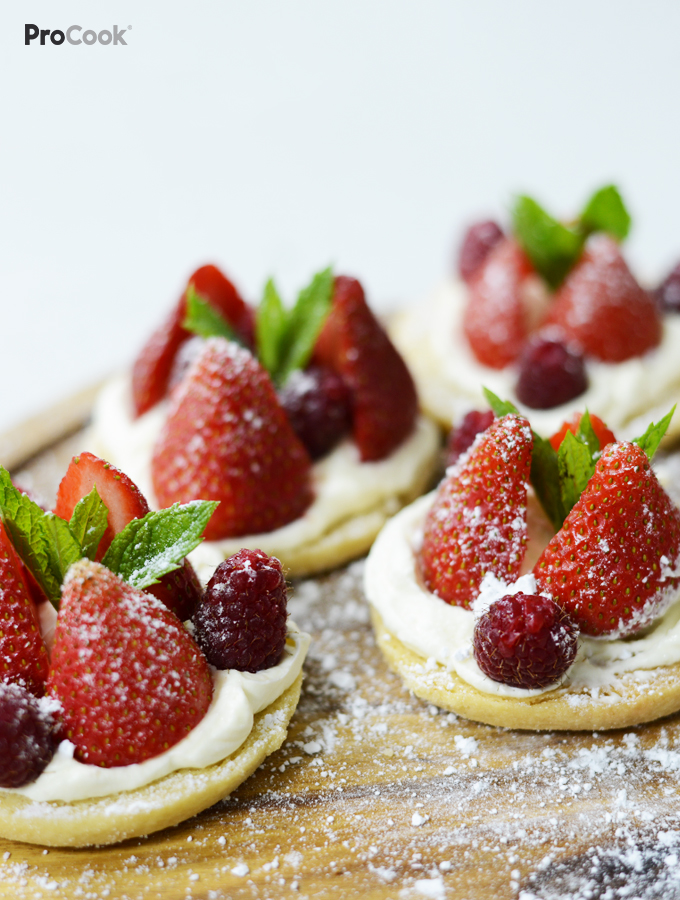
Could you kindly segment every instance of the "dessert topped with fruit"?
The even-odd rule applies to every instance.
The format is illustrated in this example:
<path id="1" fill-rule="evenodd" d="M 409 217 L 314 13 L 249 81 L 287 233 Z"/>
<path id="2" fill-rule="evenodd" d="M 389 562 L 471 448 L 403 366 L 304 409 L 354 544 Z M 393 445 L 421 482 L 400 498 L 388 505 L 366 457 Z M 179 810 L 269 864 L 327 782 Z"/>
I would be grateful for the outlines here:
<path id="1" fill-rule="evenodd" d="M 131 474 L 157 507 L 197 498 L 218 500 L 220 504 L 206 531 L 207 540 L 194 558 L 205 578 L 215 565 L 242 545 L 260 547 L 280 557 L 287 569 L 297 575 L 339 564 L 366 550 L 387 516 L 423 490 L 435 466 L 438 436 L 432 423 L 419 414 L 415 385 L 405 364 L 367 304 L 359 281 L 324 270 L 316 275 L 288 310 L 271 279 L 256 310 L 244 302 L 229 280 L 214 265 L 198 268 L 167 322 L 150 338 L 134 364 L 131 378 L 116 379 L 105 389 L 95 410 L 93 439 L 98 449 Z"/>
<path id="2" fill-rule="evenodd" d="M 680 362 L 674 350 L 680 340 L 680 273 L 677 268 L 654 290 L 640 284 L 624 258 L 622 246 L 632 222 L 618 191 L 611 185 L 594 193 L 574 220 L 565 224 L 554 218 L 528 195 L 515 199 L 507 230 L 491 219 L 476 223 L 466 233 L 457 259 L 456 276 L 440 287 L 424 311 L 407 310 L 396 322 L 391 334 L 415 375 L 424 408 L 446 425 L 458 422 L 466 412 L 479 406 L 482 384 L 513 400 L 523 414 L 530 415 L 534 429 L 545 437 L 554 432 L 563 420 L 584 407 L 602 418 L 624 438 L 638 434 L 643 422 L 660 415 L 674 400 L 680 386 Z"/>
<path id="3" fill-rule="evenodd" d="M 522 728 L 612 728 L 656 718 L 680 708 L 680 513 L 659 482 L 649 462 L 669 426 L 672 412 L 633 441 L 617 441 L 604 423 L 586 413 L 566 424 L 549 440 L 540 437 L 513 405 L 488 394 L 497 418 L 479 432 L 448 471 L 438 490 L 400 513 L 381 533 L 368 559 L 365 590 L 373 607 L 381 648 L 415 693 L 479 721 Z"/>
<path id="4" fill-rule="evenodd" d="M 196 547 L 218 503 L 201 499 L 151 513 L 138 488 L 123 472 L 87 452 L 74 458 L 60 486 L 54 513 L 46 511 L 13 485 L 7 472 L 0 468 L 0 752 L 0 834 L 21 840 L 64 845 L 107 843 L 174 824 L 225 796 L 234 778 L 222 779 L 223 761 L 231 756 L 230 767 L 251 734 L 257 714 L 279 701 L 289 706 L 287 720 L 278 722 L 278 747 L 299 695 L 300 672 L 309 638 L 287 625 L 285 581 L 280 562 L 257 550 L 243 550 L 220 566 L 203 592 L 186 554 Z M 151 795 L 163 795 L 165 778 L 177 780 L 169 796 L 149 802 Z M 205 773 L 207 790 L 190 789 L 198 773 Z M 178 774 L 191 771 L 183 785 Z"/>

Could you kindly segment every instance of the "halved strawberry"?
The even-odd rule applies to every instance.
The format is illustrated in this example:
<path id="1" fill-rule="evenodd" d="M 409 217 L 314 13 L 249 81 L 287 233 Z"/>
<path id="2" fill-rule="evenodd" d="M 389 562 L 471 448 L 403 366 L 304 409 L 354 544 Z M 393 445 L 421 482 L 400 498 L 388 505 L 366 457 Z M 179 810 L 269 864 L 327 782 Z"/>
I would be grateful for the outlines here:
<path id="1" fill-rule="evenodd" d="M 132 389 L 134 411 L 138 417 L 159 402 L 166 394 L 174 360 L 180 347 L 191 335 L 182 325 L 186 315 L 186 290 L 167 319 L 150 337 L 142 349 L 133 366 Z M 198 268 L 189 279 L 189 284 L 223 316 L 247 346 L 254 346 L 254 311 L 240 296 L 232 282 L 213 264 Z"/>
<path id="2" fill-rule="evenodd" d="M 662 327 L 659 312 L 652 296 L 641 288 L 631 273 L 622 256 L 617 243 L 607 235 L 599 234 L 590 239 L 580 259 L 557 292 L 547 322 L 559 326 L 566 339 L 577 343 L 584 353 L 605 362 L 620 362 L 643 354 L 657 346 L 661 339 Z"/>
<path id="3" fill-rule="evenodd" d="M 48 654 L 40 632 L 39 618 L 24 577 L 24 567 L 7 535 L 4 527 L 0 522 L 0 682 L 23 684 L 29 691 L 39 696 L 43 694 L 49 666 Z"/>
<path id="4" fill-rule="evenodd" d="M 204 532 L 207 540 L 272 531 L 299 517 L 312 500 L 311 459 L 294 432 L 279 402 L 269 376 L 248 351 L 220 337 L 206 340 L 201 354 L 173 395 L 166 422 L 153 452 L 152 471 L 154 490 L 161 506 L 198 499 L 221 501 Z"/>
<path id="5" fill-rule="evenodd" d="M 132 587 L 99 563 L 83 559 L 72 565 L 64 583 L 47 692 L 60 701 L 66 737 L 76 745 L 75 757 L 82 762 L 107 767 L 140 763 L 171 748 L 199 723 L 211 703 L 212 683 L 208 662 L 176 616 L 155 598 Z"/>
<path id="6" fill-rule="evenodd" d="M 571 616 L 585 635 L 615 634 L 623 636 L 634 633 L 646 625 L 661 612 L 680 584 L 680 513 L 658 482 L 645 452 L 634 443 L 618 442 L 605 447 L 587 486 L 567 517 L 561 529 L 552 539 L 537 562 L 534 572 L 539 592 L 550 594 Z"/>
<path id="7" fill-rule="evenodd" d="M 517 358 L 528 335 L 528 314 L 522 298 L 522 285 L 533 271 L 525 253 L 512 238 L 504 238 L 496 244 L 471 278 L 468 285 L 468 302 L 464 313 L 463 326 L 465 335 L 476 358 L 483 365 L 497 369 L 503 368 Z"/>
<path id="8" fill-rule="evenodd" d="M 116 467 L 87 451 L 73 458 L 59 486 L 54 513 L 69 522 L 76 504 L 95 487 L 108 510 L 108 526 L 99 544 L 96 559 L 101 560 L 116 534 L 120 533 L 131 520 L 145 516 L 149 511 L 148 502 L 131 479 Z M 153 594 L 184 621 L 191 616 L 196 605 L 203 593 L 192 564 L 186 558 L 182 567 L 163 576 L 160 582 L 145 589 Z"/>
<path id="9" fill-rule="evenodd" d="M 58 488 L 54 513 L 66 521 L 70 520 L 77 503 L 96 486 L 98 493 L 108 510 L 108 526 L 100 542 L 96 558 L 100 560 L 104 555 L 114 537 L 133 519 L 142 517 L 149 512 L 148 502 L 131 479 L 116 467 L 89 452 L 84 452 L 77 456 L 74 456 Z"/>
<path id="10" fill-rule="evenodd" d="M 557 452 L 568 431 L 576 435 L 583 414 L 578 412 L 573 415 L 571 419 L 564 422 L 559 430 L 549 439 L 552 446 Z M 616 441 L 615 435 L 597 415 L 590 414 L 590 421 L 594 432 L 600 443 L 600 449 L 602 449 L 608 444 Z"/>
<path id="11" fill-rule="evenodd" d="M 352 401 L 353 436 L 363 461 L 375 461 L 387 457 L 412 433 L 418 412 L 418 398 L 413 380 L 404 362 L 366 303 L 363 288 L 356 279 L 340 276 L 336 277 L 332 307 L 315 345 L 314 357 L 316 361 L 329 367 L 338 373 L 350 389 Z"/>
<path id="12" fill-rule="evenodd" d="M 428 589 L 450 604 L 468 607 L 477 596 L 482 579 L 488 571 L 508 582 L 516 580 L 525 554 L 527 535 L 527 489 L 531 464 L 533 437 L 527 420 L 517 415 L 508 415 L 494 421 L 488 429 L 479 435 L 469 451 L 441 484 L 426 519 L 420 557 L 421 572 Z"/>

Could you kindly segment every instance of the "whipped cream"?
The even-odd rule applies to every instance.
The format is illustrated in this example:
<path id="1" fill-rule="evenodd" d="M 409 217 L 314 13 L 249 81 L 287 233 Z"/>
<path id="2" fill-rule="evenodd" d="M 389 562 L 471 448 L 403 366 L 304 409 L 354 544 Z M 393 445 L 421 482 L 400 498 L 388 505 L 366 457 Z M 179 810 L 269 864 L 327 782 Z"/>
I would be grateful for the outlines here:
<path id="1" fill-rule="evenodd" d="M 267 533 L 203 542 L 190 556 L 200 578 L 206 582 L 220 562 L 245 546 L 256 547 L 269 554 L 286 558 L 287 551 L 317 540 L 339 524 L 379 506 L 386 506 L 388 512 L 395 512 L 401 506 L 400 497 L 411 492 L 414 473 L 436 459 L 439 446 L 438 426 L 422 415 L 417 421 L 412 435 L 386 459 L 375 462 L 362 462 L 355 444 L 348 438 L 313 466 L 312 474 L 315 499 L 302 516 L 283 527 Z M 94 450 L 120 468 L 136 483 L 153 508 L 157 505 L 153 490 L 150 467 L 153 448 L 167 415 L 167 401 L 163 401 L 139 418 L 133 419 L 129 377 L 119 377 L 108 383 L 101 392 L 94 410 L 92 441 Z"/>
<path id="2" fill-rule="evenodd" d="M 73 759 L 74 746 L 68 739 L 61 742 L 53 758 L 38 779 L 19 789 L 0 789 L 23 795 L 34 801 L 74 801 L 103 796 L 142 787 L 180 769 L 201 769 L 225 759 L 242 745 L 252 730 L 255 714 L 267 708 L 294 682 L 300 671 L 311 639 L 290 621 L 282 660 L 274 667 L 255 673 L 213 669 L 214 692 L 211 704 L 203 718 L 189 734 L 168 750 L 139 764 L 108 768 L 85 764 Z"/>
<path id="3" fill-rule="evenodd" d="M 525 689 L 504 685 L 490 679 L 478 667 L 472 654 L 472 641 L 475 618 L 498 597 L 520 591 L 531 594 L 537 593 L 534 576 L 525 572 L 514 584 L 507 585 L 490 575 L 485 576 L 479 598 L 473 604 L 473 611 L 447 604 L 424 587 L 418 576 L 416 555 L 426 514 L 436 494 L 431 493 L 407 507 L 387 523 L 374 544 L 365 566 L 365 590 L 369 601 L 380 615 L 387 630 L 406 646 L 428 661 L 440 664 L 480 691 L 498 696 L 523 698 L 540 695 L 561 685 L 594 689 L 617 684 L 618 676 L 631 672 L 644 679 L 645 671 L 680 662 L 680 588 L 669 599 L 670 606 L 643 635 L 625 640 L 606 640 L 581 637 L 576 660 L 559 683 L 540 689 Z M 539 538 L 528 515 L 528 545 L 534 559 L 545 546 L 545 533 Z"/>
<path id="4" fill-rule="evenodd" d="M 395 320 L 390 336 L 411 368 L 425 409 L 447 424 L 457 421 L 472 408 L 487 407 L 481 388 L 486 387 L 502 398 L 511 400 L 531 421 L 533 428 L 545 438 L 556 432 L 565 420 L 585 408 L 602 418 L 620 439 L 630 439 L 644 432 L 650 421 L 663 417 L 677 400 L 680 388 L 680 315 L 664 315 L 662 340 L 659 346 L 645 355 L 614 364 L 585 360 L 589 386 L 587 391 L 568 403 L 546 410 L 530 410 L 517 399 L 515 388 L 518 375 L 515 365 L 496 370 L 483 366 L 476 360 L 463 335 L 463 315 L 467 298 L 467 288 L 462 281 L 450 280 L 440 285 L 427 302 L 405 312 Z M 680 417 L 676 417 L 675 430 L 680 429 Z"/>

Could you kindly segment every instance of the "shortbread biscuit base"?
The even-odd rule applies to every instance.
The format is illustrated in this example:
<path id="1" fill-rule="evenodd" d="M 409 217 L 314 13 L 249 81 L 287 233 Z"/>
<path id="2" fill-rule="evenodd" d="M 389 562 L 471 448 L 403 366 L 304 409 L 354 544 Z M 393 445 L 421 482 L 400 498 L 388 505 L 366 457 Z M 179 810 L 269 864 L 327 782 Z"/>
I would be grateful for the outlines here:
<path id="1" fill-rule="evenodd" d="M 657 719 L 680 710 L 680 663 L 652 670 L 622 675 L 613 686 L 595 691 L 565 687 L 525 699 L 506 698 L 483 693 L 440 665 L 428 666 L 425 659 L 412 651 L 386 629 L 380 616 L 374 608 L 370 609 L 378 645 L 391 669 L 401 677 L 407 687 L 419 698 L 471 720 L 485 724 L 523 730 L 600 731 L 628 727 Z"/>
<path id="2" fill-rule="evenodd" d="M 301 672 L 294 683 L 275 701 L 255 716 L 251 733 L 239 749 L 222 761 L 203 769 L 186 769 L 175 772 L 142 788 L 88 800 L 37 802 L 18 794 L 0 792 L 0 836 L 13 840 L 49 846 L 78 847 L 112 844 L 131 838 L 143 836 L 177 824 L 212 806 L 232 792 L 258 768 L 267 756 L 276 751 L 286 739 L 288 725 L 298 704 L 303 676 Z"/>

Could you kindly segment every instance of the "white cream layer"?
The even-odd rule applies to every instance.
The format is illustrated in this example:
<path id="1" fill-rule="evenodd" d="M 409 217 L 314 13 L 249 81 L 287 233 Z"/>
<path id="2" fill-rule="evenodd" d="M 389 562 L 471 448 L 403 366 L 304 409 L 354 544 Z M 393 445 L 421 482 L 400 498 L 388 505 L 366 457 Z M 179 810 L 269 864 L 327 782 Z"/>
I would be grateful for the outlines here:
<path id="1" fill-rule="evenodd" d="M 472 656 L 472 640 L 475 617 L 473 612 L 444 602 L 421 584 L 417 573 L 415 549 L 419 546 L 425 516 L 434 498 L 434 492 L 408 506 L 387 523 L 374 543 L 365 567 L 365 590 L 369 601 L 379 613 L 386 628 L 406 646 L 429 662 L 441 664 L 477 689 L 489 694 L 511 697 L 531 697 L 559 686 L 531 690 L 511 687 L 493 681 L 482 673 Z M 680 662 L 680 589 L 667 610 L 643 636 L 621 640 L 600 640 L 582 637 L 576 660 L 561 683 L 580 687 L 597 688 L 615 684 L 619 675 L 632 671 L 645 678 L 645 670 Z M 525 574 L 512 585 L 506 585 L 491 576 L 484 580 L 482 593 L 473 606 L 485 607 L 496 596 L 518 592 L 536 593 L 535 580 L 531 574 Z M 532 539 L 531 520 L 529 516 L 529 551 Z"/>
<path id="2" fill-rule="evenodd" d="M 62 741 L 54 757 L 37 780 L 19 789 L 5 789 L 9 792 L 21 794 L 35 801 L 72 801 L 99 797 L 142 787 L 173 772 L 184 769 L 201 769 L 223 760 L 239 748 L 251 732 L 255 715 L 273 703 L 296 679 L 301 669 L 310 641 L 309 635 L 299 631 L 290 620 L 283 660 L 278 665 L 257 673 L 246 673 L 233 670 L 213 671 L 214 695 L 206 715 L 188 735 L 167 751 L 142 763 L 112 768 L 103 768 L 79 762 L 73 758 L 74 745 L 68 741 Z"/>
<path id="3" fill-rule="evenodd" d="M 400 507 L 399 497 L 411 491 L 414 475 L 426 462 L 435 460 L 439 445 L 438 427 L 426 417 L 419 417 L 412 435 L 386 459 L 376 462 L 361 462 L 356 444 L 347 439 L 313 466 L 314 501 L 302 516 L 285 526 L 272 532 L 216 541 L 204 541 L 190 556 L 201 578 L 207 580 L 221 561 L 244 547 L 256 547 L 271 555 L 286 557 L 287 551 L 317 540 L 341 522 L 385 504 L 393 503 L 393 512 Z M 163 402 L 135 420 L 131 408 L 129 379 L 121 376 L 107 384 L 99 396 L 94 413 L 92 440 L 94 450 L 124 471 L 138 486 L 153 507 L 155 503 L 150 470 L 152 451 L 167 414 L 167 402 Z"/>
<path id="4" fill-rule="evenodd" d="M 571 402 L 548 410 L 528 410 L 516 397 L 517 368 L 512 365 L 500 371 L 485 367 L 477 361 L 463 336 L 462 324 L 468 289 L 462 281 L 450 280 L 440 285 L 429 299 L 398 316 L 391 331 L 391 336 L 413 372 L 425 408 L 439 419 L 449 423 L 456 422 L 472 408 L 487 408 L 481 387 L 486 387 L 502 398 L 510 400 L 530 419 L 533 428 L 540 434 L 547 437 L 556 432 L 566 419 L 586 408 L 603 419 L 620 439 L 630 439 L 644 432 L 649 423 L 665 415 L 680 395 L 680 315 L 668 315 L 663 318 L 663 337 L 659 346 L 643 356 L 615 364 L 587 360 L 586 367 L 589 384 L 587 391 Z M 675 429 L 680 429 L 680 417 L 676 416 Z"/>

